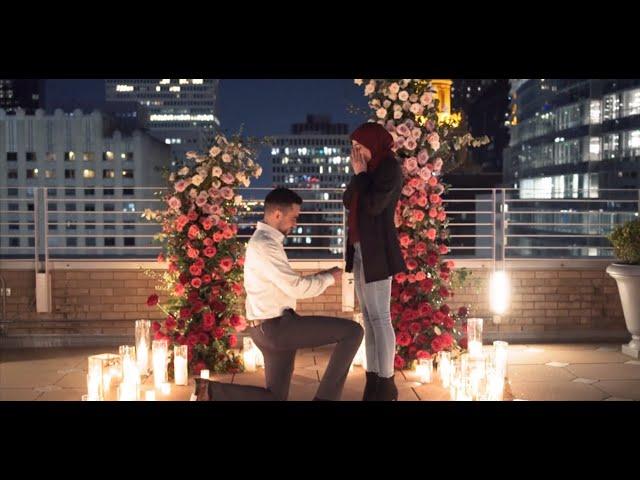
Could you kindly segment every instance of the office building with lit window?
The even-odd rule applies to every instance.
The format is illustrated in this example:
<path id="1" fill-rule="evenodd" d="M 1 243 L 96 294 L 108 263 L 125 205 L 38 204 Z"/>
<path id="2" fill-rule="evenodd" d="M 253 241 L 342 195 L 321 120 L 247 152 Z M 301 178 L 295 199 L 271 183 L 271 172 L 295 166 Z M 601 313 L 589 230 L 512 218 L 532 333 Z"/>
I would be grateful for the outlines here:
<path id="1" fill-rule="evenodd" d="M 503 171 L 505 186 L 519 188 L 519 200 L 532 200 L 521 205 L 523 209 L 536 210 L 544 213 L 515 215 L 510 211 L 510 220 L 522 225 L 517 233 L 533 232 L 549 236 L 548 241 L 557 233 L 576 234 L 575 238 L 559 238 L 553 241 L 559 250 L 569 245 L 578 245 L 581 235 L 585 237 L 585 255 L 600 255 L 601 249 L 610 246 L 604 237 L 599 239 L 588 238 L 588 235 L 606 235 L 615 224 L 637 214 L 640 162 L 640 79 L 511 79 L 510 138 L 509 147 L 505 150 Z M 611 215 L 604 211 L 607 207 L 615 206 L 619 214 Z M 533 246 L 538 240 L 533 236 L 525 240 Z"/>
<path id="2" fill-rule="evenodd" d="M 136 101 L 145 106 L 148 112 L 147 127 L 151 135 L 170 146 L 176 159 L 182 159 L 187 151 L 204 149 L 215 128 L 220 125 L 215 113 L 215 107 L 219 80 L 214 79 L 106 79 L 106 102 L 125 102 Z"/>
<path id="3" fill-rule="evenodd" d="M 504 167 L 505 184 L 535 191 L 540 195 L 566 196 L 582 190 L 594 196 L 602 188 L 640 188 L 638 173 L 640 169 L 640 79 L 612 79 L 600 80 L 578 79 L 512 79 L 510 130 L 511 137 L 509 147 L 505 152 Z"/>
<path id="4" fill-rule="evenodd" d="M 44 86 L 43 80 L 35 79 L 0 79 L 0 108 L 4 109 L 6 113 L 14 114 L 17 108 L 21 108 L 31 115 L 44 104 L 43 99 Z"/>
<path id="5" fill-rule="evenodd" d="M 163 184 L 161 168 L 169 164 L 171 157 L 170 147 L 140 130 L 123 135 L 114 118 L 96 111 L 85 115 L 79 109 L 67 114 L 58 108 L 51 116 L 39 109 L 32 116 L 19 109 L 14 116 L 0 110 L 0 191 L 2 216 L 0 245 L 3 255 L 18 256 L 31 253 L 36 242 L 34 231 L 38 231 L 38 246 L 44 245 L 44 222 L 35 229 L 34 219 L 39 222 L 46 218 L 49 254 L 60 258 L 82 256 L 138 257 L 158 253 L 148 248 L 152 243 L 150 237 L 139 237 L 157 232 L 157 225 L 146 226 L 140 217 L 145 208 L 157 208 L 149 199 L 154 199 L 153 188 Z"/>
<path id="6" fill-rule="evenodd" d="M 292 232 L 290 243 L 292 247 L 300 247 L 300 257 L 303 251 L 315 247 L 327 249 L 334 255 L 339 255 L 342 251 L 343 220 L 342 215 L 342 191 L 348 183 L 352 174 L 350 163 L 351 142 L 348 136 L 348 125 L 343 123 L 332 123 L 330 117 L 319 115 L 308 115 L 305 123 L 292 124 L 290 135 L 274 136 L 271 151 L 274 186 L 308 189 L 300 195 L 309 203 L 303 207 L 307 210 L 315 210 L 317 214 L 305 214 L 300 220 L 296 232 Z M 328 226 L 308 225 L 325 221 Z"/>

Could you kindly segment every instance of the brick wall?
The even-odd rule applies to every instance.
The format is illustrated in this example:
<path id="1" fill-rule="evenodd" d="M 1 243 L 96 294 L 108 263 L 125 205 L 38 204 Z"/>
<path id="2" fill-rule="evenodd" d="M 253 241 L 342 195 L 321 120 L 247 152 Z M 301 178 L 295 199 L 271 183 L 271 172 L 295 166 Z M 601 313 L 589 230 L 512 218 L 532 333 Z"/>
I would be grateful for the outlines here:
<path id="1" fill-rule="evenodd" d="M 522 266 L 509 266 L 512 289 L 510 310 L 497 323 L 493 323 L 488 301 L 489 267 L 467 262 L 472 274 L 464 288 L 458 289 L 450 302 L 450 306 L 471 305 L 471 315 L 485 318 L 485 331 L 490 338 L 542 340 L 563 339 L 567 340 L 594 337 L 623 337 L 627 335 L 620 301 L 615 281 L 605 273 L 607 262 L 594 261 L 580 264 L 578 268 L 571 268 L 571 262 L 561 266 L 532 262 Z M 12 261 L 4 261 L 0 271 L 12 293 L 7 299 L 6 312 L 9 322 L 8 335 L 28 335 L 35 334 L 103 336 L 133 336 L 133 321 L 140 318 L 160 319 L 164 316 L 159 309 L 146 307 L 146 299 L 155 289 L 156 281 L 145 274 L 142 268 L 157 267 L 157 263 L 135 264 L 131 262 L 106 262 L 102 264 L 73 263 L 55 264 L 52 273 L 52 313 L 35 313 L 35 276 L 32 268 L 10 268 Z M 352 312 L 342 312 L 342 286 L 340 281 L 319 297 L 297 301 L 300 314 L 337 316 L 352 318 Z M 316 268 L 299 268 L 306 275 L 333 265 L 313 263 Z M 465 262 L 457 262 L 457 266 L 465 266 Z"/>

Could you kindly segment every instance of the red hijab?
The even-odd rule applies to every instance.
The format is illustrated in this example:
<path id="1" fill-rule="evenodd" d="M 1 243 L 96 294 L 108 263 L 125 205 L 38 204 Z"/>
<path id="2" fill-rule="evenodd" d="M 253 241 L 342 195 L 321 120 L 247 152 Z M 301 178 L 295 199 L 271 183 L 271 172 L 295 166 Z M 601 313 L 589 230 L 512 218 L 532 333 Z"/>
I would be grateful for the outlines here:
<path id="1" fill-rule="evenodd" d="M 371 160 L 367 163 L 367 171 L 372 172 L 379 166 L 383 159 L 393 154 L 391 149 L 394 144 L 393 136 L 381 125 L 377 123 L 365 123 L 360 126 L 350 135 L 350 139 L 359 143 L 371 151 L 372 156 Z M 357 223 L 358 193 L 354 192 L 352 198 L 348 216 L 349 238 L 349 243 L 353 244 L 360 241 L 360 237 Z"/>

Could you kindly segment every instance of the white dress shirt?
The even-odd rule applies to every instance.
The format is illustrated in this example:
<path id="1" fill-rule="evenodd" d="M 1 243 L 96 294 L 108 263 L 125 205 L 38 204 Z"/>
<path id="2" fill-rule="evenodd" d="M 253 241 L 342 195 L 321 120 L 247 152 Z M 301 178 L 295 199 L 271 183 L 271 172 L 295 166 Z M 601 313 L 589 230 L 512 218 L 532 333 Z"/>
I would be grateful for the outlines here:
<path id="1" fill-rule="evenodd" d="M 246 250 L 244 269 L 244 284 L 246 292 L 246 316 L 248 320 L 258 320 L 281 316 L 283 310 L 289 308 L 296 309 L 296 299 L 311 298 L 319 295 L 336 282 L 333 275 L 327 272 L 304 276 L 293 270 L 289 263 L 283 244 L 285 236 L 276 229 L 263 222 L 258 222 L 256 230 L 249 241 Z"/>

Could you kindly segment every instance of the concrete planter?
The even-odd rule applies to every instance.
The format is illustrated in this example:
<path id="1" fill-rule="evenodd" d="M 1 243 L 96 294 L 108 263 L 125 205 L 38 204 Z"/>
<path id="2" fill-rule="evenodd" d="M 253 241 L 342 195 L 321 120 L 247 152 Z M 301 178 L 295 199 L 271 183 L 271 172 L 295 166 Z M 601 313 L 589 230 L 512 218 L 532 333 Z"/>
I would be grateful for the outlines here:
<path id="1" fill-rule="evenodd" d="M 640 265 L 614 264 L 607 267 L 606 271 L 617 283 L 623 309 L 627 329 L 633 337 L 629 343 L 622 346 L 622 353 L 631 356 L 636 359 L 640 358 Z"/>

